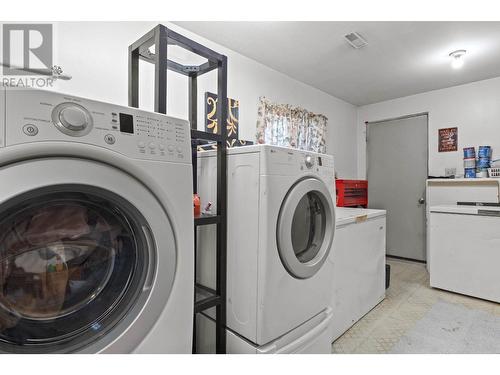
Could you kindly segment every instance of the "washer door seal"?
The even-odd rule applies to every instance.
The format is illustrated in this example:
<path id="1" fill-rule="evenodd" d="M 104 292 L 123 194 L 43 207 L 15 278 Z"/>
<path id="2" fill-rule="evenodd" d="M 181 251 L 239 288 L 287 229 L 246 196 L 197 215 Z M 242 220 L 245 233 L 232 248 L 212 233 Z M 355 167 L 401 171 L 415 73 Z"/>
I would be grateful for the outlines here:
<path id="1" fill-rule="evenodd" d="M 129 174 L 105 164 L 76 158 L 44 158 L 12 164 L 0 170 L 0 178 L 6 182 L 0 186 L 0 303 L 0 352 L 13 353 L 60 353 L 71 352 L 96 353 L 109 348 L 122 352 L 130 352 L 143 340 L 165 308 L 174 284 L 177 257 L 174 231 L 164 207 L 148 189 Z"/>
<path id="2" fill-rule="evenodd" d="M 294 277 L 302 279 L 310 278 L 318 272 L 329 255 L 335 231 L 335 222 L 333 202 L 329 191 L 323 182 L 315 178 L 310 177 L 298 181 L 288 192 L 282 204 L 278 218 L 277 229 L 277 244 L 280 257 L 283 264 L 289 273 Z"/>

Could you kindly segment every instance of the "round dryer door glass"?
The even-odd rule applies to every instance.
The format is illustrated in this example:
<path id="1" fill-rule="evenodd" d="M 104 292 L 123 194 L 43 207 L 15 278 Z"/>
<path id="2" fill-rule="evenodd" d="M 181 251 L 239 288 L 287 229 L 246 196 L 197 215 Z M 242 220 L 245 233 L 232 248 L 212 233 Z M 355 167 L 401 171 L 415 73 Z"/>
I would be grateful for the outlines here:
<path id="1" fill-rule="evenodd" d="M 306 178 L 296 183 L 288 192 L 282 204 L 279 215 L 277 227 L 277 242 L 279 254 L 283 264 L 289 273 L 296 278 L 308 278 L 314 276 L 320 269 L 328 257 L 332 243 L 335 229 L 334 209 L 331 194 L 323 182 L 315 178 Z"/>
<path id="2" fill-rule="evenodd" d="M 317 192 L 307 192 L 300 200 L 297 205 L 292 221 L 292 228 L 291 233 L 293 250 L 298 260 L 302 263 L 306 263 L 311 261 L 318 255 L 324 240 L 325 235 L 326 213 L 327 209 L 325 207 Z"/>
<path id="3" fill-rule="evenodd" d="M 54 193 L 41 191 L 22 197 L 8 208 L 0 219 L 0 351 L 49 352 L 57 351 L 57 346 L 64 344 L 65 348 L 80 347 L 112 328 L 126 313 L 137 296 L 137 290 L 141 290 L 148 263 L 149 252 L 147 244 L 151 242 L 141 228 L 145 225 L 143 217 L 119 197 L 110 192 L 97 191 L 65 192 Z"/>

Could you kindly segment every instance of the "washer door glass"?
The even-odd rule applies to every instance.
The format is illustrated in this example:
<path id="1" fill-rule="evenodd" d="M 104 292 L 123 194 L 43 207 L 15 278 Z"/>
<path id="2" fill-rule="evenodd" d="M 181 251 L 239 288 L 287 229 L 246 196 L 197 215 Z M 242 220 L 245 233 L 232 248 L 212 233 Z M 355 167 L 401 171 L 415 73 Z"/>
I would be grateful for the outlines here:
<path id="1" fill-rule="evenodd" d="M 329 255 L 335 228 L 334 210 L 331 195 L 323 182 L 313 178 L 306 178 L 295 184 L 288 193 L 281 207 L 277 229 L 277 239 L 280 256 L 285 267 L 292 276 L 299 278 L 308 278 L 317 273 Z"/>
<path id="2" fill-rule="evenodd" d="M 325 237 L 326 209 L 320 197 L 317 192 L 308 192 L 302 197 L 297 205 L 292 221 L 292 230 L 291 230 L 293 250 L 298 260 L 302 263 L 307 263 L 317 256 Z"/>
<path id="3" fill-rule="evenodd" d="M 9 207 L 1 210 L 0 223 L 0 351 L 15 352 L 21 347 L 23 352 L 48 352 L 59 351 L 63 344 L 65 349 L 82 347 L 107 332 L 120 321 L 134 303 L 144 283 L 151 251 L 147 244 L 153 243 L 142 229 L 147 224 L 141 214 L 125 200 L 113 193 L 95 188 L 83 188 L 78 191 L 66 191 L 53 192 L 47 189 L 28 193 L 9 203 Z"/>

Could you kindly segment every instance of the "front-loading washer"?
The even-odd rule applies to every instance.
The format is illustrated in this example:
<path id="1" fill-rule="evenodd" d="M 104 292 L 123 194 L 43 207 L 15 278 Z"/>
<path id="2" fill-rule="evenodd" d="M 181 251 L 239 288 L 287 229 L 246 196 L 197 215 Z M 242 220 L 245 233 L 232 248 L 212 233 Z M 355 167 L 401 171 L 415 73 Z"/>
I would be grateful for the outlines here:
<path id="1" fill-rule="evenodd" d="M 227 293 L 227 328 L 257 348 L 268 344 L 297 328 L 322 313 L 329 307 L 331 300 L 332 266 L 327 260 L 331 250 L 335 230 L 334 181 L 334 161 L 332 156 L 268 145 L 257 145 L 229 149 L 227 158 L 228 178 Z M 209 227 L 199 227 L 198 231 L 197 268 L 197 283 L 213 288 L 215 284 L 214 264 L 215 260 L 214 229 Z M 198 153 L 198 190 L 202 203 L 202 208 L 216 210 L 216 157 L 213 151 Z"/>
<path id="2" fill-rule="evenodd" d="M 191 353 L 192 340 L 193 286 L 192 176 L 189 124 L 185 121 L 128 107 L 114 105 L 58 93 L 31 89 L 3 88 L 0 92 L 0 254 L 0 353 Z"/>

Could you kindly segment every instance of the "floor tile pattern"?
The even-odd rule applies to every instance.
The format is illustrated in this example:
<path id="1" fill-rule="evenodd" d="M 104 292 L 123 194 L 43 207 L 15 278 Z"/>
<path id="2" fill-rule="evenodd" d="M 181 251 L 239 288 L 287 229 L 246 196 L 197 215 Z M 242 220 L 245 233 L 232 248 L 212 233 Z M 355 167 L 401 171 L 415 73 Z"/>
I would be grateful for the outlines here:
<path id="1" fill-rule="evenodd" d="M 332 346 L 332 353 L 358 354 L 365 353 L 388 353 L 401 338 L 416 325 L 432 307 L 439 300 L 464 306 L 468 308 L 483 311 L 500 316 L 500 304 L 495 303 L 436 289 L 430 288 L 428 274 L 424 264 L 412 262 L 388 259 L 388 262 L 391 266 L 391 284 L 386 294 L 386 299 L 377 306 L 334 342 Z"/>

